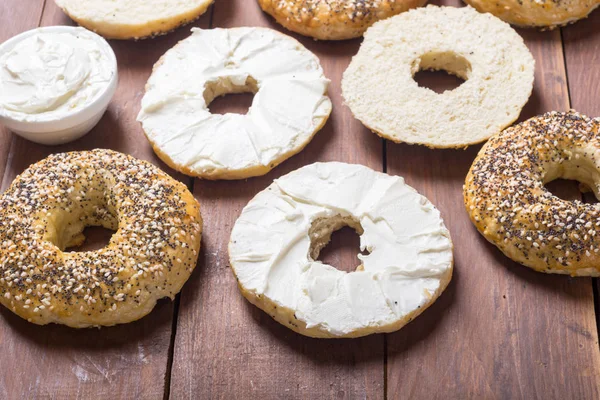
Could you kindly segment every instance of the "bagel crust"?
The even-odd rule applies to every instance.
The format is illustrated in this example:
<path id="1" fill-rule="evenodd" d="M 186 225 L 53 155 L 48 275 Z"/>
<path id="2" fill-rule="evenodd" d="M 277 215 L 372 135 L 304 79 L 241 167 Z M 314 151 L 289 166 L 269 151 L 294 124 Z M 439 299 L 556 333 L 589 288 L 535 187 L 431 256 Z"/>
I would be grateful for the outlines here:
<path id="1" fill-rule="evenodd" d="M 162 35 L 191 22 L 203 15 L 214 0 L 55 0 L 56 4 L 72 19 L 80 25 L 109 39 L 140 39 Z"/>
<path id="2" fill-rule="evenodd" d="M 465 205 L 471 219 L 481 234 L 510 258 L 537 271 L 548 273 L 568 274 L 574 276 L 600 276 L 600 212 L 600 206 L 579 201 L 565 201 L 555 196 L 544 187 L 545 183 L 559 178 L 577 180 L 593 190 L 598 199 L 600 194 L 600 119 L 592 119 L 574 111 L 564 112 L 551 112 L 531 119 L 507 129 L 490 139 L 478 154 L 467 176 L 464 191 Z"/>
<path id="3" fill-rule="evenodd" d="M 148 314 L 154 307 L 158 299 L 175 296 L 189 277 L 195 267 L 199 251 L 202 220 L 197 202 L 185 186 L 151 164 L 111 150 L 94 150 L 53 155 L 31 166 L 17 177 L 0 199 L 0 302 L 19 316 L 36 324 L 58 323 L 77 328 L 112 325 L 134 321 Z M 67 252 L 66 248 L 80 245 L 85 239 L 82 232 L 85 226 L 102 226 L 116 231 L 107 246 L 97 251 Z"/>
<path id="4" fill-rule="evenodd" d="M 508 24 L 489 14 L 482 14 L 470 7 L 440 7 L 431 6 L 415 9 L 376 23 L 366 32 L 364 41 L 343 75 L 342 88 L 344 100 L 356 118 L 377 134 L 392 141 L 423 145 L 433 148 L 463 148 L 486 140 L 514 122 L 531 95 L 534 78 L 534 59 L 521 37 Z M 420 70 L 444 70 L 465 80 L 459 87 L 440 93 L 418 85 L 413 76 Z"/>
<path id="5" fill-rule="evenodd" d="M 280 24 L 291 31 L 320 40 L 341 40 L 359 37 L 375 22 L 417 7 L 423 6 L 428 0 L 257 0 L 263 11 L 269 14 Z"/>
<path id="6" fill-rule="evenodd" d="M 580 19 L 587 17 L 590 13 L 600 5 L 600 0 L 556 0 L 550 1 L 528 0 L 463 0 L 468 4 L 472 6 L 482 13 L 490 13 L 507 22 L 514 25 L 524 27 L 531 27 L 551 29 L 573 23 Z"/>

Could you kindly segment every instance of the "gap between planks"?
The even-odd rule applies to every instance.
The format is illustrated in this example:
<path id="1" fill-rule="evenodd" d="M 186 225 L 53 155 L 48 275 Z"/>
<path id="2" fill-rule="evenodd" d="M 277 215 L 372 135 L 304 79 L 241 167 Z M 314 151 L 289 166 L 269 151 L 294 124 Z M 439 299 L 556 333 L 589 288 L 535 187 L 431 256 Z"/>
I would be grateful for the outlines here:
<path id="1" fill-rule="evenodd" d="M 174 305 L 170 341 L 168 353 L 167 366 L 165 374 L 164 400 L 170 400 L 171 392 L 171 385 L 172 369 L 174 361 L 175 345 L 176 339 L 181 297 L 181 292 L 176 295 Z M 209 16 L 208 29 L 213 29 L 214 3 L 209 7 L 207 13 Z M 187 183 L 186 185 L 192 194 L 194 193 L 194 189 L 195 177 L 187 177 Z M 200 256 L 197 261 L 196 268 L 199 268 Z M 202 204 L 200 204 L 201 209 L 202 211 Z"/>

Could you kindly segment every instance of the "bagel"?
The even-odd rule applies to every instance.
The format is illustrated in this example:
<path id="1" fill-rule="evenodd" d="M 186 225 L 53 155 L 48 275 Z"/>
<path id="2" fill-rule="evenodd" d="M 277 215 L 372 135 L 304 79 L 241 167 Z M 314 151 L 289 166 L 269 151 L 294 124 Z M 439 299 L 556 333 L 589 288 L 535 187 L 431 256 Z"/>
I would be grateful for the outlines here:
<path id="1" fill-rule="evenodd" d="M 0 199 L 0 303 L 30 322 L 41 325 L 55 323 L 77 328 L 114 325 L 134 321 L 148 314 L 154 307 L 158 299 L 174 296 L 186 281 L 195 267 L 199 249 L 202 222 L 197 202 L 185 186 L 147 162 L 111 150 L 95 150 L 52 155 L 31 166 L 17 177 Z M 80 245 L 85 239 L 82 232 L 85 226 L 102 226 L 116 231 L 107 246 L 97 251 L 67 252 L 66 248 Z"/>
<path id="2" fill-rule="evenodd" d="M 478 154 L 467 176 L 464 191 L 465 205 L 471 219 L 481 234 L 511 259 L 540 272 L 564 274 L 575 276 L 600 276 L 600 235 L 596 238 L 600 223 L 600 205 L 563 200 L 553 195 L 544 187 L 545 183 L 560 178 L 580 181 L 594 191 L 596 197 L 600 198 L 600 119 L 592 119 L 574 111 L 564 112 L 551 112 L 531 119 L 507 129 L 490 139 Z"/>
<path id="3" fill-rule="evenodd" d="M 179 27 L 195 20 L 205 13 L 214 0 L 55 0 L 56 5 L 72 19 L 80 25 L 109 39 L 141 39 L 165 34 Z"/>
<path id="4" fill-rule="evenodd" d="M 423 6 L 428 0 L 258 0 L 260 7 L 280 24 L 291 31 L 320 40 L 343 40 L 362 36 L 366 29 L 375 22 L 414 8 Z"/>
<path id="5" fill-rule="evenodd" d="M 425 145 L 434 148 L 461 148 L 484 141 L 516 120 L 532 92 L 534 76 L 534 59 L 521 38 L 509 25 L 489 14 L 480 14 L 470 7 L 462 8 L 427 6 L 375 23 L 365 34 L 365 38 L 358 52 L 343 75 L 342 90 L 345 101 L 356 118 L 377 134 L 391 141 Z M 413 78 L 416 73 L 423 69 L 444 70 L 466 80 L 458 87 L 440 94 L 418 85 Z"/>
<path id="6" fill-rule="evenodd" d="M 158 156 L 171 167 L 188 175 L 209 179 L 241 179 L 265 174 L 277 165 L 303 149 L 328 119 L 333 105 L 327 95 L 329 81 L 325 78 L 317 57 L 292 38 L 267 28 L 239 28 L 203 30 L 194 28 L 190 37 L 180 42 L 166 53 L 156 64 L 147 84 L 138 120 Z M 246 115 L 234 114 L 212 114 L 207 107 L 213 99 L 225 93 L 255 92 L 252 104 Z"/>
<path id="7" fill-rule="evenodd" d="M 600 0 L 563 0 L 551 1 L 529 0 L 463 0 L 468 4 L 472 6 L 481 12 L 490 13 L 511 24 L 522 27 L 531 27 L 552 29 L 569 24 L 586 17 L 595 9 L 600 5 Z"/>
<path id="8" fill-rule="evenodd" d="M 438 210 L 399 177 L 376 172 L 364 166 L 330 162 L 305 166 L 278 179 L 249 202 L 234 225 L 229 245 L 230 262 L 242 294 L 250 301 L 285 326 L 305 336 L 328 338 L 357 337 L 375 333 L 396 331 L 421 313 L 437 299 L 449 283 L 453 269 L 452 241 Z M 362 263 L 354 272 L 347 273 L 317 261 L 320 250 L 329 242 L 332 232 L 344 226 L 350 226 L 360 234 L 361 251 L 368 250 L 371 254 L 358 256 Z"/>

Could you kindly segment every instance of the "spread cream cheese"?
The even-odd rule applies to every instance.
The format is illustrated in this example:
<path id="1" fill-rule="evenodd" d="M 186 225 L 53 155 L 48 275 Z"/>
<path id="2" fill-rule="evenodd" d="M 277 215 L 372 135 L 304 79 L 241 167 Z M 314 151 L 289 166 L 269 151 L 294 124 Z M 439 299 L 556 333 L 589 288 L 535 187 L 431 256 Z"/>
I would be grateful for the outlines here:
<path id="1" fill-rule="evenodd" d="M 356 336 L 398 329 L 432 303 L 450 281 L 453 266 L 452 242 L 438 210 L 399 177 L 376 172 L 364 166 L 330 162 L 309 165 L 282 177 L 256 196 L 243 210 L 233 229 L 229 249 L 231 264 L 243 293 L 260 307 L 272 311 L 277 320 L 291 327 L 305 326 L 305 331 L 297 331 L 312 336 Z M 363 264 L 355 272 L 347 273 L 311 258 L 311 228 L 317 220 L 354 219 L 362 229 L 360 240 L 361 250 L 369 250 L 369 255 L 358 255 Z M 293 316 L 289 322 L 276 313 L 288 309 Z M 261 307 L 267 302 L 273 305 Z"/>
<path id="2" fill-rule="evenodd" d="M 138 119 L 157 152 L 168 164 L 188 174 L 209 178 L 233 179 L 263 174 L 281 162 L 302 149 L 326 121 L 331 111 L 331 103 L 326 94 L 329 82 L 325 77 L 317 57 L 292 38 L 267 28 L 240 28 L 203 30 L 194 28 L 192 35 L 167 52 L 156 65 L 147 85 Z M 253 102 L 246 115 L 228 113 L 223 115 L 211 114 L 207 106 L 218 95 L 240 92 L 255 92 Z"/>
<path id="3" fill-rule="evenodd" d="M 50 31 L 42 29 L 17 42 L 12 48 L 0 55 L 0 115 L 23 121 L 51 121 L 60 119 L 84 108 L 95 100 L 108 86 L 115 73 L 114 61 L 103 44 L 99 42 L 100 37 L 82 28 L 70 28 L 63 31 Z"/>

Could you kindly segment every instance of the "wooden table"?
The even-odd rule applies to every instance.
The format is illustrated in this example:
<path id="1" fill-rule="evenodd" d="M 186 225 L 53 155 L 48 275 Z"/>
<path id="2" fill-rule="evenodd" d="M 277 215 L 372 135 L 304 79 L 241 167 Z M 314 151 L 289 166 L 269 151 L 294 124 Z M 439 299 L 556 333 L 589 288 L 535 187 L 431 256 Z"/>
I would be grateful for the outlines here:
<path id="1" fill-rule="evenodd" d="M 462 207 L 462 182 L 479 146 L 463 150 L 433 150 L 383 141 L 354 120 L 340 96 L 340 77 L 361 43 L 357 40 L 327 43 L 293 35 L 319 56 L 326 74 L 331 80 L 330 94 L 335 106 L 329 122 L 305 150 L 263 177 L 235 182 L 209 182 L 191 179 L 173 172 L 155 157 L 136 120 L 144 85 L 156 59 L 190 32 L 184 27 L 162 38 L 137 42 L 111 41 L 119 62 L 120 83 L 117 94 L 99 125 L 82 140 L 57 148 L 31 144 L 0 127 L 0 172 L 3 191 L 26 166 L 54 152 L 109 147 L 153 162 L 187 184 L 201 203 L 204 222 L 203 246 L 197 269 L 174 302 L 162 301 L 150 315 L 135 323 L 106 329 L 74 330 L 59 326 L 35 327 L 0 306 L 0 398 L 83 398 L 221 398 L 225 399 L 324 398 L 407 398 L 600 399 L 600 354 L 598 342 L 598 285 L 594 279 L 542 275 L 511 262 L 477 233 Z M 227 244 L 231 228 L 242 207 L 275 178 L 308 163 L 330 160 L 360 163 L 381 171 L 402 176 L 440 209 L 455 242 L 456 272 L 448 289 L 430 309 L 398 333 L 349 340 L 319 340 L 302 337 L 275 322 L 240 296 L 228 264 Z M 520 119 L 551 110 L 566 110 L 571 107 L 591 116 L 600 116 L 600 10 L 586 20 L 565 28 L 548 32 L 520 30 L 536 60 L 536 88 Z M 73 24 L 50 0 L 0 0 L 0 41 L 37 26 Z M 203 27 L 266 26 L 283 30 L 261 12 L 254 0 L 217 0 L 213 8 L 193 25 Z M 335 236 L 322 259 L 337 266 L 356 267 L 357 239 L 346 230 Z M 216 101 L 211 108 L 216 111 L 242 111 L 250 96 L 233 95 Z M 564 198 L 582 198 L 573 181 L 554 184 L 550 189 Z M 447 80 L 435 73 L 421 83 L 440 88 Z M 446 0 L 442 3 L 460 6 L 458 0 Z"/>

